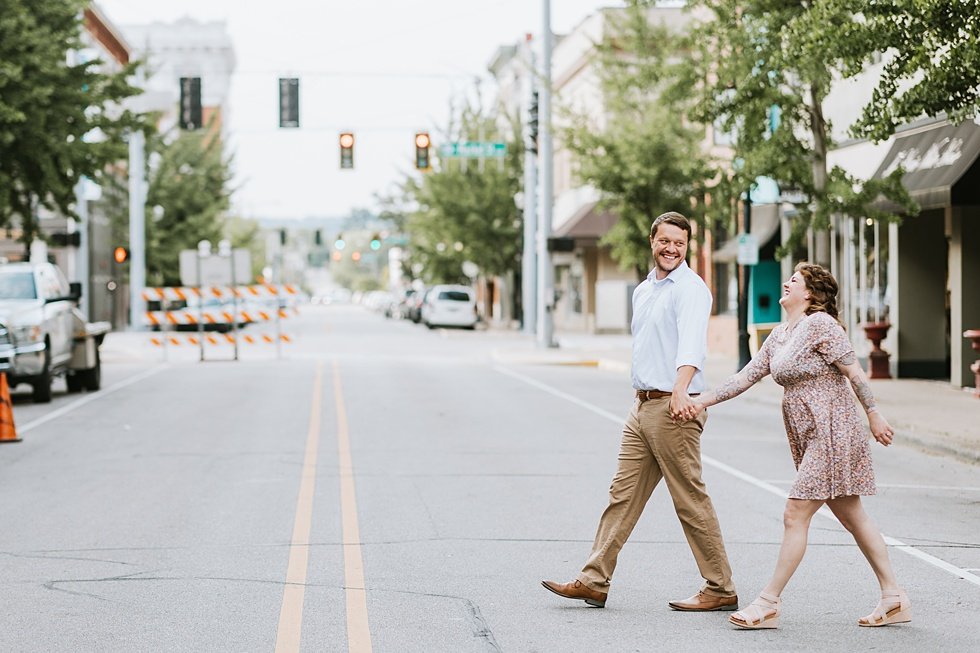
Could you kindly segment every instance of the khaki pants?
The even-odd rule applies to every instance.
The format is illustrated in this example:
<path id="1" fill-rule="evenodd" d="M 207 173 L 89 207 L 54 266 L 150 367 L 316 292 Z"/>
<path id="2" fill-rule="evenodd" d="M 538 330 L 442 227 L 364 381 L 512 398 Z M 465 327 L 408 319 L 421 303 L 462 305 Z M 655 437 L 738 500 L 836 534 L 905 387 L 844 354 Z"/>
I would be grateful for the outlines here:
<path id="1" fill-rule="evenodd" d="M 630 535 L 655 487 L 664 479 L 700 572 L 705 581 L 702 591 L 713 596 L 733 596 L 735 592 L 730 567 L 716 514 L 702 479 L 700 439 L 707 416 L 704 410 L 695 421 L 674 425 L 669 414 L 669 397 L 637 401 L 624 426 L 618 469 L 610 487 L 610 501 L 601 518 L 591 554 L 578 579 L 596 591 L 607 592 L 620 550 Z"/>

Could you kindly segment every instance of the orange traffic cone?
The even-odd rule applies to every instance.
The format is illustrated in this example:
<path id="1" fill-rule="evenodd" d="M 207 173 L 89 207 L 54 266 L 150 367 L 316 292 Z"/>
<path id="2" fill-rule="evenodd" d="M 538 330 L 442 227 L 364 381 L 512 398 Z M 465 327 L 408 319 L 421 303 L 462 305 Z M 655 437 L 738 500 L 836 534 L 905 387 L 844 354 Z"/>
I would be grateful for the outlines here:
<path id="1" fill-rule="evenodd" d="M 17 437 L 10 394 L 6 373 L 0 373 L 0 444 L 10 442 L 20 442 L 21 438 Z"/>

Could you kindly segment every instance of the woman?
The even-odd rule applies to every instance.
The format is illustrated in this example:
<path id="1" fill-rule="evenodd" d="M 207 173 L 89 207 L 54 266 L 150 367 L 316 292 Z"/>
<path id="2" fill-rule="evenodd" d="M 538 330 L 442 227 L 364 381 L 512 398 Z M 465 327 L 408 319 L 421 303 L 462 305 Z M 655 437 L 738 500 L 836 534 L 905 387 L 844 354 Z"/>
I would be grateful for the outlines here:
<path id="1" fill-rule="evenodd" d="M 858 363 L 845 332 L 837 318 L 836 296 L 839 288 L 831 273 L 819 265 L 800 263 L 791 278 L 784 284 L 780 301 L 789 319 L 771 332 L 753 361 L 714 391 L 701 395 L 683 417 L 691 418 L 707 407 L 739 395 L 769 373 L 784 389 L 783 416 L 791 451 L 798 472 L 787 501 L 784 517 L 784 535 L 774 575 L 756 600 L 728 620 L 740 629 L 777 628 L 781 605 L 780 595 L 805 554 L 809 521 L 825 503 L 854 538 L 873 570 L 881 587 L 881 600 L 872 613 L 858 620 L 860 626 L 880 626 L 911 621 L 910 599 L 897 584 L 882 535 L 864 511 L 859 497 L 876 493 L 868 439 L 847 384 L 848 379 L 865 411 L 874 438 L 885 447 L 892 442 L 893 430 L 878 410 L 866 376 Z"/>

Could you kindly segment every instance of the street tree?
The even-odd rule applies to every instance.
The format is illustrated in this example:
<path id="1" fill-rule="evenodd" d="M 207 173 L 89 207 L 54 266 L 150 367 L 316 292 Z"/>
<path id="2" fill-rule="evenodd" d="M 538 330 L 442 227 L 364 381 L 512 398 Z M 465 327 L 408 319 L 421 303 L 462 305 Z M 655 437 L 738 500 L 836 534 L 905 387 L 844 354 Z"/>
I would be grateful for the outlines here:
<path id="1" fill-rule="evenodd" d="M 225 156 L 221 138 L 209 127 L 198 131 L 169 134 L 151 140 L 148 144 L 150 166 L 147 198 L 146 249 L 147 282 L 159 285 L 179 285 L 179 251 L 186 249 L 196 249 L 199 241 L 204 240 L 217 243 L 224 235 L 226 212 L 230 206 L 231 180 L 230 159 Z"/>
<path id="2" fill-rule="evenodd" d="M 410 265 L 421 266 L 421 277 L 429 283 L 464 281 L 463 262 L 468 261 L 476 265 L 484 277 L 504 276 L 520 268 L 521 215 L 513 199 L 521 184 L 521 144 L 513 141 L 508 143 L 507 156 L 502 160 L 441 160 L 436 167 L 417 178 L 409 178 L 403 188 L 412 208 L 405 223 L 409 241 Z M 493 117 L 474 109 L 466 108 L 459 115 L 458 129 L 448 129 L 449 139 L 467 141 L 504 139 Z"/>
<path id="3" fill-rule="evenodd" d="M 262 270 L 266 263 L 267 255 L 265 243 L 261 236 L 263 229 L 257 220 L 236 215 L 229 215 L 223 222 L 223 237 L 229 240 L 233 249 L 249 249 L 251 264 L 251 278 L 261 278 Z"/>
<path id="4" fill-rule="evenodd" d="M 704 224 L 706 215 L 704 199 L 712 176 L 710 158 L 701 149 L 704 127 L 687 122 L 684 98 L 667 94 L 681 41 L 677 33 L 651 20 L 649 10 L 653 3 L 633 1 L 623 12 L 607 12 L 609 26 L 602 41 L 596 44 L 593 59 L 600 80 L 604 110 L 601 117 L 567 107 L 563 109 L 568 126 L 559 131 L 559 136 L 574 157 L 578 178 L 601 192 L 600 206 L 617 214 L 618 220 L 600 242 L 610 247 L 613 258 L 624 268 L 634 268 L 641 277 L 648 270 L 650 259 L 649 245 L 641 235 L 647 232 L 653 218 L 666 211 L 678 211 Z"/>
<path id="5" fill-rule="evenodd" d="M 832 47 L 848 51 L 848 64 L 842 72 L 847 77 L 862 72 L 864 63 L 879 55 L 883 57 L 881 77 L 859 119 L 851 128 L 851 135 L 879 141 L 887 139 L 898 126 L 924 116 L 946 115 L 954 121 L 975 117 L 980 109 L 980 0 L 892 0 L 885 2 L 869 2 L 858 0 L 822 0 L 800 25 L 800 30 L 809 37 L 805 42 L 809 50 L 817 51 Z M 829 30 L 822 16 L 851 11 L 858 18 L 842 24 L 838 30 Z"/>
<path id="6" fill-rule="evenodd" d="M 860 180 L 838 166 L 829 167 L 827 157 L 833 143 L 824 105 L 833 81 L 869 61 L 874 50 L 866 44 L 855 50 L 843 38 L 856 18 L 845 2 L 822 0 L 806 3 L 788 3 L 777 0 L 698 0 L 692 4 L 710 16 L 691 31 L 688 43 L 691 66 L 679 74 L 674 93 L 692 95 L 697 99 L 692 115 L 701 122 L 712 123 L 735 135 L 736 164 L 729 183 L 748 191 L 758 177 L 772 177 L 782 188 L 801 192 L 788 249 L 798 248 L 811 228 L 817 235 L 816 262 L 829 263 L 829 230 L 832 215 L 840 214 L 896 221 L 900 215 L 877 208 L 873 202 L 882 195 L 901 207 L 903 214 L 918 211 L 901 182 L 901 169 L 881 180 Z"/>
<path id="7" fill-rule="evenodd" d="M 17 216 L 25 245 L 38 235 L 37 212 L 39 206 L 73 216 L 74 188 L 83 175 L 101 182 L 110 163 L 126 158 L 125 132 L 145 128 L 141 117 L 121 107 L 124 99 L 141 92 L 129 83 L 137 64 L 132 64 L 113 74 L 102 71 L 99 59 L 85 60 L 77 55 L 82 51 L 82 11 L 88 3 L 83 0 L 6 0 L 0 13 L 0 188 L 0 225 L 7 226 Z"/>

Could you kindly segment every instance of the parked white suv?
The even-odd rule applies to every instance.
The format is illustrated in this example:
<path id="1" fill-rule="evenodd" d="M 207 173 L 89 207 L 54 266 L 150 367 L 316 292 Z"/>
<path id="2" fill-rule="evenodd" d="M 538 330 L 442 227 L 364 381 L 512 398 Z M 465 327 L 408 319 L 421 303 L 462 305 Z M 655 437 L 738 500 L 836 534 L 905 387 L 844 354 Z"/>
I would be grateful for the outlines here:
<path id="1" fill-rule="evenodd" d="M 98 347 L 110 327 L 108 323 L 89 324 L 75 305 L 81 294 L 81 284 L 69 284 L 57 266 L 45 263 L 0 264 L 0 371 L 6 372 L 11 388 L 20 383 L 32 385 L 35 402 L 50 402 L 52 377 L 65 374 L 69 391 L 98 390 L 102 381 Z"/>
<path id="2" fill-rule="evenodd" d="M 421 321 L 428 327 L 447 326 L 462 327 L 471 329 L 475 327 L 478 317 L 475 296 L 473 290 L 467 286 L 457 285 L 437 285 L 429 289 L 421 309 Z"/>

